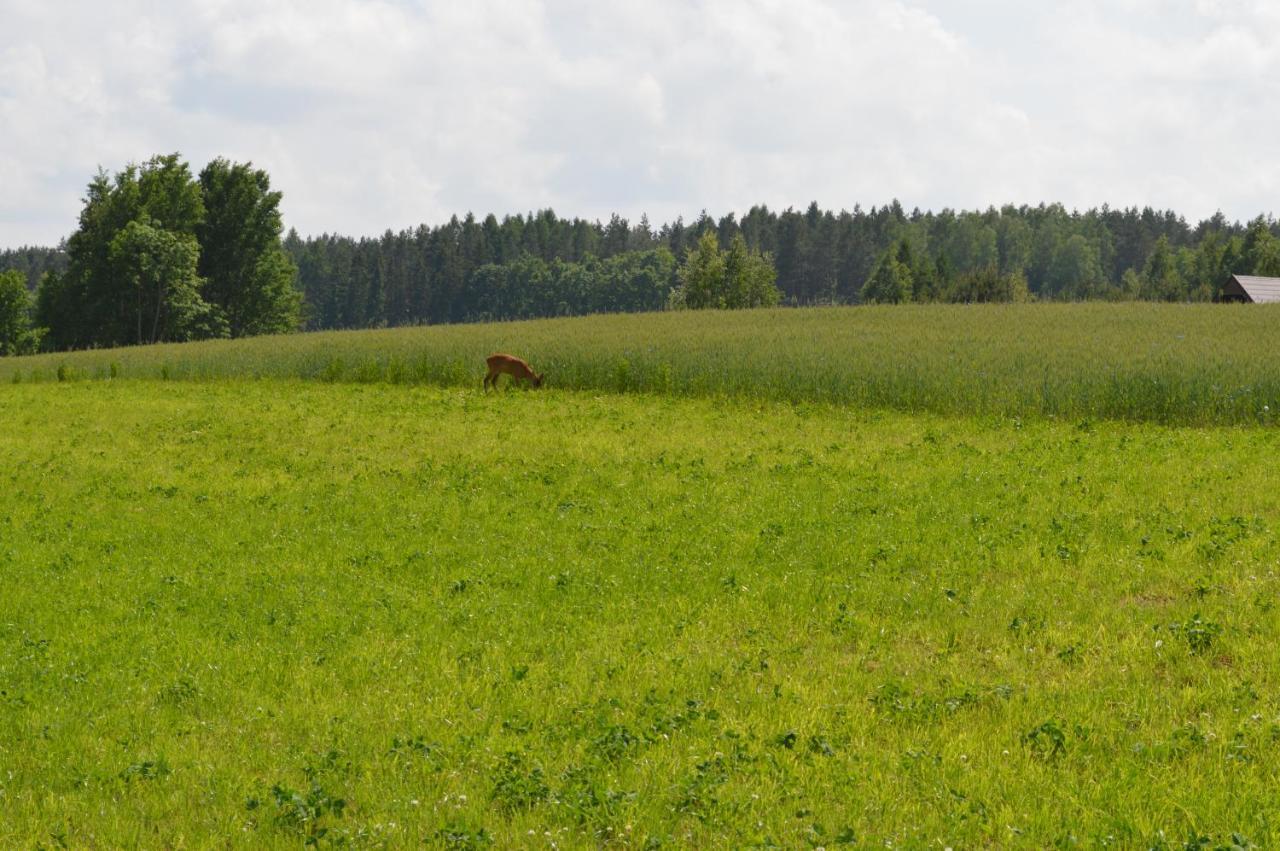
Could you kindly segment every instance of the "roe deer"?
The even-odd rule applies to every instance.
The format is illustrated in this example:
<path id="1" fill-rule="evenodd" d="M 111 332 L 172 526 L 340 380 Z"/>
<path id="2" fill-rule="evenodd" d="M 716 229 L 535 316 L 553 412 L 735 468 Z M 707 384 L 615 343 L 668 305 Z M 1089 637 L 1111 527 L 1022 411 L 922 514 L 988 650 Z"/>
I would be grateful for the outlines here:
<path id="1" fill-rule="evenodd" d="M 534 372 L 525 360 L 508 354 L 496 353 L 489 356 L 486 360 L 488 371 L 483 383 L 486 390 L 491 386 L 496 388 L 499 376 L 504 373 L 510 375 L 514 381 L 520 379 L 528 380 L 534 387 L 541 387 L 543 376 Z"/>

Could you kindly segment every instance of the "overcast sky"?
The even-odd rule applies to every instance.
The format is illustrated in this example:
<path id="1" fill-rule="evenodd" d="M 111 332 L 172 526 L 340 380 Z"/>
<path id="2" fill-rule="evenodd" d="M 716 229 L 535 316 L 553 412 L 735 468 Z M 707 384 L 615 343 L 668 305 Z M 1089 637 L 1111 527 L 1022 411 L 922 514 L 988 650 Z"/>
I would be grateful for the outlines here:
<path id="1" fill-rule="evenodd" d="M 180 151 L 196 171 L 217 155 L 265 167 L 284 196 L 285 223 L 304 233 L 375 234 L 467 212 L 505 214 L 552 207 L 561 215 L 606 218 L 612 211 L 660 220 L 746 210 L 750 205 L 866 207 L 898 198 L 909 209 L 1060 201 L 1071 207 L 1149 205 L 1176 210 L 1193 220 L 1221 211 L 1239 220 L 1280 210 L 1280 3 L 1273 0 L 675 0 L 171 0 L 0 0 L 0 246 L 53 243 L 74 229 L 85 185 L 100 165 L 112 171 L 156 153 Z"/>

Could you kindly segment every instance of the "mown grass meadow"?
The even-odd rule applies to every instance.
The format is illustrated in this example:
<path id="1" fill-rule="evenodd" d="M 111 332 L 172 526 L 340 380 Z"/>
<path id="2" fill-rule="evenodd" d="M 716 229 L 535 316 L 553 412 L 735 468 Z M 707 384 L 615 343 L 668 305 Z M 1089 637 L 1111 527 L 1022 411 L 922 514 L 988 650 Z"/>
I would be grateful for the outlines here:
<path id="1" fill-rule="evenodd" d="M 1272 847 L 1280 836 L 1279 546 L 1280 432 L 1260 427 L 1171 427 L 1094 419 L 997 416 L 1012 389 L 966 404 L 984 415 L 908 414 L 812 401 L 564 391 L 482 395 L 468 353 L 517 342 L 498 328 L 390 332 L 4 361 L 22 380 L 0 392 L 0 847 L 786 847 Z M 456 388 L 241 378 L 196 383 L 130 380 L 27 383 L 63 364 L 91 378 L 101 362 L 135 378 L 168 365 L 171 377 L 296 374 L 338 351 L 353 366 L 363 357 L 460 363 Z M 624 351 L 639 376 L 659 362 L 628 348 L 617 317 L 557 339 L 558 322 L 528 326 L 528 350 L 584 388 Z M 759 366 L 791 312 L 755 314 L 757 346 L 745 347 L 751 317 L 706 320 Z M 864 345 L 854 333 L 793 343 L 792 353 Z M 731 396 L 748 367 L 726 357 L 722 377 Z M 955 353 L 968 364 L 996 358 L 995 344 Z M 1255 332 L 1272 314 L 1221 313 Z M 1234 358 L 1227 340 L 1184 344 Z M 921 387 L 940 394 L 944 384 L 921 366 Z M 835 310 L 818 317 L 834 326 L 858 317 Z M 573 371 L 571 351 L 602 350 Z M 1030 370 L 1013 346 L 1009 370 Z M 940 341 L 924 363 L 947 361 Z"/>
<path id="2" fill-rule="evenodd" d="M 1167 305 L 1121 304 L 941 305 L 739 311 L 697 311 L 299 335 L 14 358 L 0 362 L 0 380 L 19 382 L 128 377 L 207 380 L 230 377 L 267 377 L 465 387 L 480 385 L 486 354 L 508 349 L 546 370 L 550 384 L 564 389 L 846 404 L 916 413 L 1116 419 L 1174 424 L 1275 424 L 1280 407 L 1280 308 L 1261 305 Z"/>

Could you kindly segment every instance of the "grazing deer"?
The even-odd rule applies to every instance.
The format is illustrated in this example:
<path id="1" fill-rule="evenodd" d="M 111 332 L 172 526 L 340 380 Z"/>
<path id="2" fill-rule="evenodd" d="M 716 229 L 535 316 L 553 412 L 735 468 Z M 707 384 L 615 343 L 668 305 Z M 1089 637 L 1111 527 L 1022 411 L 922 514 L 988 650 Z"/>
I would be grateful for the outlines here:
<path id="1" fill-rule="evenodd" d="M 483 383 L 486 391 L 491 386 L 496 389 L 499 376 L 504 373 L 510 375 L 514 381 L 520 379 L 528 380 L 534 387 L 540 387 L 544 376 L 535 373 L 524 359 L 506 354 L 496 353 L 489 356 L 486 360 L 488 371 Z"/>

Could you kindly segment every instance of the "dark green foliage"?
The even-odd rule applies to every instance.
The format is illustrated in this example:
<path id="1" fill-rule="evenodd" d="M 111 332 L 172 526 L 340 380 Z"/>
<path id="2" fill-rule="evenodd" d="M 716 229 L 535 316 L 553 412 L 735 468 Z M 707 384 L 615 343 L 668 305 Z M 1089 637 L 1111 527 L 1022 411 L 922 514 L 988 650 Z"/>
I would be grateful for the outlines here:
<path id="1" fill-rule="evenodd" d="M 466 317 L 472 319 L 513 319 L 599 313 L 650 311 L 663 307 L 674 277 L 675 261 L 669 250 L 660 249 L 628 252 L 603 260 L 590 257 L 581 262 L 554 261 L 549 264 L 534 256 L 524 255 L 509 263 L 483 265 L 473 273 L 466 300 Z"/>
<path id="2" fill-rule="evenodd" d="M 146 780 L 155 780 L 163 778 L 171 774 L 171 769 L 164 758 L 162 757 L 156 760 L 149 760 L 131 764 L 121 771 L 120 778 L 127 782 Z"/>
<path id="3" fill-rule="evenodd" d="M 139 344 L 154 343 L 166 340 L 180 341 L 225 336 L 225 319 L 201 297 L 201 279 L 195 273 L 199 247 L 193 236 L 156 227 L 146 218 L 129 222 L 112 240 L 109 247 L 109 268 L 113 278 L 121 285 L 126 310 L 137 334 L 129 341 Z"/>
<path id="4" fill-rule="evenodd" d="M 1166 237 L 1161 236 L 1157 241 L 1144 267 L 1140 281 L 1139 296 L 1146 300 L 1177 301 L 1184 294 L 1185 284 L 1176 262 L 1176 258 Z"/>
<path id="5" fill-rule="evenodd" d="M 781 297 L 774 282 L 777 275 L 770 257 L 749 250 L 741 234 L 732 235 L 728 250 L 721 250 L 717 233 L 708 229 L 689 253 L 679 272 L 680 287 L 672 293 L 671 306 L 693 309 L 711 308 L 738 309 L 776 305 Z"/>
<path id="6" fill-rule="evenodd" d="M 220 158 L 210 163 L 199 175 L 206 213 L 196 231 L 200 245 L 199 273 L 205 280 L 204 297 L 225 316 L 231 337 L 288 332 L 298 327 L 302 295 L 294 286 L 297 268 L 281 246 L 280 192 L 271 192 L 267 172 L 253 169 L 250 163 L 234 164 Z"/>
<path id="7" fill-rule="evenodd" d="M 673 305 L 770 304 L 775 286 L 780 302 L 791 305 L 872 302 L 1003 301 L 1032 300 L 1139 299 L 1178 301 L 1214 301 L 1230 274 L 1280 275 L 1280 226 L 1265 216 L 1242 226 L 1218 214 L 1193 226 L 1175 213 L 1144 208 L 1069 211 L 1058 203 L 970 211 L 908 212 L 898 203 L 837 213 L 816 206 L 774 212 L 763 206 L 717 220 L 706 214 L 654 228 L 645 217 L 635 224 L 615 214 L 606 222 L 561 218 L 551 210 L 506 217 L 453 216 L 448 222 L 358 239 L 327 234 L 305 239 L 292 232 L 279 244 L 279 193 L 272 192 L 264 172 L 218 159 L 202 172 L 196 195 L 184 163 L 162 156 L 110 178 L 103 173 L 91 184 L 80 228 L 63 252 L 31 249 L 0 253 L 0 268 L 18 268 L 31 284 L 47 272 L 36 311 L 54 349 L 127 342 L 111 278 L 98 275 L 112 235 L 143 212 L 161 229 L 195 233 L 201 244 L 202 297 L 225 316 L 232 337 L 287 330 L 300 323 L 311 329 L 362 328 L 660 309 L 675 289 Z M 755 300 L 732 287 L 713 288 L 709 282 L 726 273 L 698 243 L 713 235 L 721 261 L 737 256 L 773 258 L 772 285 L 755 287 L 766 298 Z M 698 270 L 692 290 L 681 288 L 673 269 Z"/>
<path id="8" fill-rule="evenodd" d="M 1204 654 L 1212 647 L 1215 639 L 1222 632 L 1222 628 L 1219 624 L 1201 619 L 1201 615 L 1197 612 L 1192 619 L 1184 623 L 1174 623 L 1169 626 L 1171 632 L 1182 635 L 1186 642 L 1188 647 L 1193 654 Z"/>
<path id="9" fill-rule="evenodd" d="M 862 291 L 862 301 L 870 303 L 901 303 L 913 301 L 913 277 L 911 267 L 900 260 L 900 251 L 892 247 L 884 253 Z"/>
<path id="10" fill-rule="evenodd" d="M 1053 248 L 1044 288 L 1049 295 L 1071 300 L 1088 298 L 1100 295 L 1105 291 L 1105 279 L 1101 261 L 1099 244 L 1078 233 L 1068 237 Z"/>
<path id="11" fill-rule="evenodd" d="M 1051 720 L 1038 725 L 1023 736 L 1023 741 L 1034 757 L 1051 762 L 1066 751 L 1066 735 L 1059 724 Z"/>
<path id="12" fill-rule="evenodd" d="M 277 783 L 270 791 L 276 807 L 274 820 L 277 827 L 283 830 L 300 834 L 305 837 L 305 846 L 317 845 L 329 832 L 329 823 L 343 817 L 346 806 L 345 799 L 335 797 L 319 785 L 314 784 L 305 793 Z M 256 809 L 257 803 L 251 800 L 249 808 Z"/>
<path id="13" fill-rule="evenodd" d="M 1280 240 L 1275 233 L 1275 224 L 1267 219 L 1260 217 L 1251 222 L 1241 245 L 1242 260 L 1241 264 L 1248 273 L 1265 276 L 1280 276 Z"/>
<path id="14" fill-rule="evenodd" d="M 548 798 L 551 790 L 546 783 L 542 768 L 538 766 L 527 767 L 523 756 L 516 752 L 507 752 L 493 769 L 494 780 L 492 794 L 494 802 L 503 810 L 510 812 L 528 809 Z"/>
<path id="15" fill-rule="evenodd" d="M 67 242 L 65 271 L 52 270 L 45 275 L 38 290 L 36 312 L 39 323 L 49 329 L 48 341 L 54 349 L 112 346 L 287 331 L 298 325 L 300 297 L 294 286 L 296 270 L 280 244 L 279 194 L 270 192 L 266 173 L 219 159 L 207 166 L 198 183 L 178 154 L 153 157 L 141 166 L 130 165 L 112 177 L 101 171 L 89 185 L 78 228 Z"/>
<path id="16" fill-rule="evenodd" d="M 67 256 L 63 247 L 53 248 L 26 246 L 15 249 L 0 249 L 0 272 L 17 271 L 21 274 L 28 290 L 34 291 L 46 273 L 59 273 L 66 270 Z"/>
<path id="17" fill-rule="evenodd" d="M 1025 302 L 1031 298 L 1025 276 L 1019 271 L 1003 273 L 994 264 L 961 274 L 945 292 L 945 300 L 954 303 Z"/>
<path id="18" fill-rule="evenodd" d="M 695 309 L 721 306 L 719 302 L 724 288 L 725 270 L 724 259 L 715 234 L 710 232 L 703 235 L 698 244 L 689 254 L 681 268 L 679 275 L 681 285 L 676 302 L 679 306 Z"/>
<path id="19" fill-rule="evenodd" d="M 45 276 L 37 298 L 37 321 L 49 329 L 49 341 L 55 349 L 116 345 L 192 337 L 187 331 L 198 326 L 205 311 L 198 299 L 199 283 L 195 277 L 195 228 L 204 216 L 203 199 L 186 163 L 174 155 L 154 157 L 142 166 L 130 165 L 112 178 L 102 171 L 90 182 L 77 231 L 68 239 L 68 268 L 64 274 Z"/>
<path id="20" fill-rule="evenodd" d="M 31 353 L 38 348 L 40 335 L 30 327 L 31 300 L 21 273 L 17 271 L 0 272 L 0 356 Z"/>

